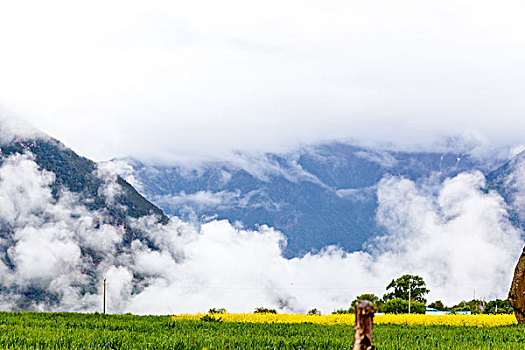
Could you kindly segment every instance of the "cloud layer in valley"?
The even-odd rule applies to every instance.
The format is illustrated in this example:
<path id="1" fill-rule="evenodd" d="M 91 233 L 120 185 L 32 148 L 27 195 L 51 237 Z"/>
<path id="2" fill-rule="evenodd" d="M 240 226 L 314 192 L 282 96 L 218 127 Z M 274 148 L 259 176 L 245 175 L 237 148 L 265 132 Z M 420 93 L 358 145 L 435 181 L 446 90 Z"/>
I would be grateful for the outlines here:
<path id="1" fill-rule="evenodd" d="M 108 311 L 113 312 L 130 312 L 144 314 L 206 311 L 213 307 L 224 307 L 230 311 L 248 312 L 259 306 L 273 307 L 290 312 L 304 312 L 313 307 L 329 312 L 348 305 L 357 294 L 370 292 L 382 295 L 385 287 L 391 279 L 405 273 L 419 274 L 425 278 L 431 291 L 429 300 L 441 299 L 448 304 L 471 298 L 475 288 L 477 296 L 486 298 L 505 297 L 516 261 L 524 244 L 519 231 L 509 224 L 505 203 L 497 193 L 484 191 L 485 179 L 481 173 L 463 173 L 440 184 L 417 184 L 404 178 L 388 177 L 383 179 L 377 188 L 379 201 L 378 220 L 389 230 L 385 236 L 376 238 L 366 251 L 346 253 L 335 247 L 329 247 L 317 254 L 308 254 L 300 258 L 286 259 L 281 256 L 281 246 L 286 243 L 282 234 L 264 225 L 254 232 L 224 221 L 211 221 L 198 228 L 173 217 L 167 225 L 158 224 L 151 216 L 132 221 L 134 227 L 141 230 L 158 250 L 135 239 L 126 249 L 121 246 L 123 231 L 118 227 L 101 224 L 101 213 L 86 210 L 73 194 L 63 190 L 58 200 L 53 198 L 49 186 L 54 180 L 53 174 L 40 170 L 29 154 L 7 157 L 0 168 L 0 218 L 3 234 L 0 244 L 3 254 L 0 260 L 0 307 L 5 310 L 17 307 L 23 298 L 22 292 L 31 286 L 45 289 L 57 297 L 56 303 L 46 303 L 35 298 L 25 307 L 33 309 L 92 311 L 100 309 L 102 279 L 108 279 Z M 104 193 L 113 196 L 110 184 L 114 178 L 109 168 L 98 171 L 106 180 Z M 95 264 L 85 250 L 96 252 L 101 262 Z"/>

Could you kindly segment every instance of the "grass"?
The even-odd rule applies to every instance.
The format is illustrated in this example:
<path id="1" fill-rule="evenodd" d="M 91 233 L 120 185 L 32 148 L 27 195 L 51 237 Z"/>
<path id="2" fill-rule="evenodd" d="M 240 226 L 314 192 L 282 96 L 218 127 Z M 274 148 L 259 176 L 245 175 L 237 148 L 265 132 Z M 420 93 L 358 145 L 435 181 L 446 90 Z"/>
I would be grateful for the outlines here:
<path id="1" fill-rule="evenodd" d="M 353 329 L 350 325 L 323 325 L 306 323 L 286 324 L 273 324 L 210 322 L 195 320 L 173 321 L 170 316 L 145 316 L 57 313 L 18 313 L 0 312 L 0 349 L 205 349 L 352 349 Z M 525 345 L 525 327 L 513 325 L 509 326 L 491 327 L 399 325 L 379 324 L 374 329 L 376 348 L 393 350 L 408 349 L 459 349 L 463 350 L 480 349 L 523 349 Z"/>

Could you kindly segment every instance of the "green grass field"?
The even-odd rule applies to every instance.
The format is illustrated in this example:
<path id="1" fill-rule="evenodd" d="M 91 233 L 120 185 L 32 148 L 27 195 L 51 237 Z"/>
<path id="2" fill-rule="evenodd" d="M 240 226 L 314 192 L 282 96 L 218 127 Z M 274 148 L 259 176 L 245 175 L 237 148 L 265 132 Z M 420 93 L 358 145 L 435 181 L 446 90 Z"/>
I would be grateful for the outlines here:
<path id="1" fill-rule="evenodd" d="M 349 326 L 336 325 L 330 326 L 307 324 L 261 324 L 190 321 L 173 321 L 167 316 L 147 316 L 53 313 L 18 313 L 0 312 L 0 349 L 204 349 L 352 349 L 353 329 Z M 376 349 L 459 349 L 463 350 L 478 349 L 525 349 L 525 326 L 488 327 L 484 328 L 440 326 L 409 326 L 377 325 L 374 330 Z"/>

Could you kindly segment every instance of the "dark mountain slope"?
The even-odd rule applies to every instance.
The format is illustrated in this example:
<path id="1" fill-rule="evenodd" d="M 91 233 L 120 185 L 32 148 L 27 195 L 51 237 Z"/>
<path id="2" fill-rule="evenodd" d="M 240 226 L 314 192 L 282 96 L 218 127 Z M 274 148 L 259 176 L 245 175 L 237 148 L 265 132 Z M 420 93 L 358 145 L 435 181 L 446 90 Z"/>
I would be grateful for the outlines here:
<path id="1" fill-rule="evenodd" d="M 128 216 L 135 218 L 155 214 L 164 222 L 168 220 L 163 211 L 147 200 L 141 195 L 128 183 L 118 175 L 117 181 L 121 188 L 121 192 L 117 197 L 115 201 L 117 205 L 108 206 L 106 199 L 99 193 L 102 185 L 102 180 L 96 176 L 97 167 L 96 163 L 84 157 L 78 155 L 58 141 L 51 138 L 40 139 L 15 139 L 14 141 L 0 147 L 2 158 L 17 153 L 23 154 L 29 152 L 33 155 L 36 163 L 43 169 L 55 174 L 55 182 L 53 186 L 53 193 L 55 197 L 62 186 L 75 193 L 81 194 L 84 203 L 90 210 L 107 210 L 109 216 L 120 222 Z"/>

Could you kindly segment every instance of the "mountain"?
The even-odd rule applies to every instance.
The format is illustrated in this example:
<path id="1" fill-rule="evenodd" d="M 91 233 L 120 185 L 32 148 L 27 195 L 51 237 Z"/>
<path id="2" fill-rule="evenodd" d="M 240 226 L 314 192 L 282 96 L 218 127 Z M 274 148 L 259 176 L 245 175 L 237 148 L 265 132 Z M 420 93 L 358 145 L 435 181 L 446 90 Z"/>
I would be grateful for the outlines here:
<path id="1" fill-rule="evenodd" d="M 360 250 L 365 242 L 375 234 L 383 232 L 384 228 L 377 225 L 375 218 L 377 207 L 376 189 L 379 182 L 387 175 L 401 176 L 417 181 L 430 178 L 441 179 L 453 176 L 461 172 L 484 168 L 484 163 L 466 153 L 402 152 L 370 149 L 342 143 L 331 143 L 312 147 L 307 147 L 291 153 L 255 155 L 238 154 L 229 161 L 206 162 L 193 167 L 182 164 L 171 166 L 151 166 L 134 159 L 112 160 L 115 165 L 120 164 L 121 175 L 134 182 L 145 197 L 163 209 L 167 214 L 198 222 L 205 222 L 213 218 L 238 222 L 250 229 L 264 224 L 278 229 L 287 237 L 286 257 L 300 256 L 308 252 L 316 252 L 330 245 L 337 245 L 348 251 Z"/>
<path id="2" fill-rule="evenodd" d="M 57 140 L 49 137 L 29 139 L 18 138 L 0 147 L 0 166 L 3 159 L 14 154 L 23 154 L 28 153 L 34 156 L 34 160 L 42 169 L 54 174 L 56 180 L 52 185 L 53 197 L 57 198 L 61 188 L 65 188 L 69 191 L 79 194 L 82 202 L 89 210 L 104 210 L 107 218 L 110 222 L 117 225 L 124 224 L 126 217 L 138 218 L 149 215 L 157 215 L 164 224 L 168 219 L 162 210 L 147 200 L 120 176 L 116 176 L 116 185 L 119 190 L 114 200 L 110 201 L 103 195 L 104 179 L 97 175 L 97 164 L 89 159 L 80 156 Z M 133 232 L 129 230 L 130 237 L 126 237 L 126 241 L 132 238 Z"/>
<path id="3" fill-rule="evenodd" d="M 101 311 L 104 280 L 107 284 L 107 304 L 110 312 L 175 313 L 206 310 L 220 305 L 239 310 L 264 305 L 295 312 L 308 310 L 314 299 L 303 299 L 294 292 L 295 285 L 310 285 L 314 279 L 320 286 L 336 284 L 344 276 L 376 269 L 375 281 L 397 274 L 397 269 L 428 262 L 424 249 L 412 260 L 412 251 L 397 250 L 420 238 L 420 247 L 434 248 L 439 240 L 429 239 L 442 232 L 452 237 L 462 234 L 463 224 L 457 231 L 445 220 L 474 223 L 485 215 L 481 210 L 451 215 L 439 202 L 459 201 L 470 209 L 473 199 L 493 209 L 496 197 L 485 198 L 479 188 L 484 182 L 479 174 L 465 175 L 443 184 L 442 180 L 462 172 L 480 169 L 488 174 L 486 162 L 468 154 L 447 152 L 402 152 L 372 149 L 339 143 L 313 146 L 282 154 L 237 154 L 226 161 L 210 161 L 196 165 L 151 166 L 132 159 L 95 163 L 78 155 L 58 141 L 46 136 L 5 137 L 0 122 L 0 310 Z M 488 175 L 488 189 L 499 189 L 512 206 L 521 201 L 522 154 Z M 517 233 L 504 218 L 503 210 L 499 210 L 492 223 L 473 229 L 475 239 L 485 240 L 487 252 L 498 251 L 500 245 L 491 245 L 492 233 L 501 236 L 511 249 L 497 254 L 512 257 L 519 241 Z M 385 252 L 345 254 L 329 248 L 328 253 L 302 259 L 286 259 L 321 250 L 329 245 L 337 245 L 349 252 L 361 249 L 373 235 L 389 230 L 383 241 Z M 315 305 L 324 298 L 327 310 L 350 301 L 348 289 L 323 290 L 315 298 Z M 454 269 L 445 262 L 458 246 L 454 240 L 437 261 L 431 258 L 430 274 L 450 266 L 443 274 L 449 276 Z M 388 204 L 394 212 L 381 228 L 377 223 L 384 214 L 384 188 L 390 188 Z M 358 266 L 356 258 L 380 256 L 381 265 Z M 266 224 L 283 232 L 288 241 L 282 257 L 283 237 L 274 230 L 256 227 Z M 488 268 L 475 262 L 469 275 L 478 276 Z M 420 217 L 438 218 L 428 227 Z M 406 223 L 412 229 L 407 236 L 401 227 Z M 389 178 L 400 175 L 415 182 Z M 168 219 L 164 212 L 182 217 Z M 490 285 L 502 285 L 496 277 Z M 240 226 L 257 230 L 249 233 Z M 493 269 L 499 277 L 501 266 Z M 397 260 L 403 260 L 405 265 L 397 266 Z M 464 202 L 459 196 L 469 196 Z"/>
<path id="4" fill-rule="evenodd" d="M 515 156 L 503 165 L 498 168 L 487 175 L 488 189 L 495 190 L 500 193 L 508 205 L 508 209 L 511 220 L 516 226 L 525 229 L 525 150 Z"/>
<path id="5" fill-rule="evenodd" d="M 168 223 L 168 217 L 156 206 L 147 200 L 122 178 L 106 171 L 94 162 L 78 155 L 58 141 L 44 135 L 36 137 L 16 137 L 0 143 L 0 309 L 27 310 L 54 309 L 60 306 L 70 310 L 82 310 L 92 308 L 95 303 L 99 280 L 111 270 L 116 270 L 127 265 L 132 246 L 152 250 L 157 250 L 157 243 L 136 223 L 143 218 L 155 218 L 155 224 L 162 225 Z M 134 288 L 139 288 L 143 277 L 134 270 L 130 276 Z"/>

